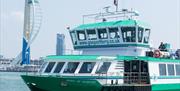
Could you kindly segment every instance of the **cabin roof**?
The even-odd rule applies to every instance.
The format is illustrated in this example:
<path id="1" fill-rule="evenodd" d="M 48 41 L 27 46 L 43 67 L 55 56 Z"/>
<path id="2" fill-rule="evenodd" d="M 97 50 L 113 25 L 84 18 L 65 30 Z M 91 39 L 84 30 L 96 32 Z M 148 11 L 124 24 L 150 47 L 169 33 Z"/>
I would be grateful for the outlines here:
<path id="1" fill-rule="evenodd" d="M 122 61 L 127 60 L 125 61 L 138 60 L 142 60 L 152 62 L 175 62 L 180 63 L 180 60 L 171 59 L 155 58 L 149 57 L 145 57 L 137 56 L 139 57 L 131 56 L 108 56 L 92 55 L 66 55 L 58 56 L 50 55 L 52 56 L 48 56 L 44 59 L 47 61 L 55 60 L 58 61 L 56 60 L 61 61 L 67 60 L 72 61 L 70 60 L 75 61 L 82 61 L 80 60 L 85 61 L 90 61 L 88 60 L 94 61 L 92 60 L 96 61 L 99 60 L 108 59 Z"/>
<path id="2" fill-rule="evenodd" d="M 95 60 L 100 56 L 92 55 L 93 56 L 87 55 L 68 55 L 58 56 L 50 55 L 52 56 L 48 56 L 44 59 L 51 60 L 59 60 L 57 59 L 62 60 Z"/>
<path id="3" fill-rule="evenodd" d="M 72 30 L 81 30 L 88 29 L 101 28 L 110 27 L 125 26 L 135 26 L 136 24 L 140 26 L 148 28 L 150 26 L 148 24 L 141 21 L 133 20 L 120 20 L 118 21 L 103 22 L 95 23 L 87 24 L 83 24 L 79 26 Z"/>

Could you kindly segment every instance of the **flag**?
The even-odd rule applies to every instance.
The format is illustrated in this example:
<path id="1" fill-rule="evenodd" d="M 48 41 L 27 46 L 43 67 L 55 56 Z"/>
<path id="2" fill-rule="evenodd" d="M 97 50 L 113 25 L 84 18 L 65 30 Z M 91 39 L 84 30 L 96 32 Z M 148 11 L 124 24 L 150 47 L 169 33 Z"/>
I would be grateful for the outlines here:
<path id="1" fill-rule="evenodd" d="M 114 5 L 117 6 L 118 6 L 118 0 L 114 0 Z"/>

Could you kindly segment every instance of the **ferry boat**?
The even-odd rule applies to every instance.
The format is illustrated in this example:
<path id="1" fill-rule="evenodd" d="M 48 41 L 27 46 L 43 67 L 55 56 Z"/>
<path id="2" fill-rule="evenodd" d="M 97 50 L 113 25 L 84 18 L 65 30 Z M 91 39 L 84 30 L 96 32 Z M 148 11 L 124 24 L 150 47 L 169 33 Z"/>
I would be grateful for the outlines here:
<path id="1" fill-rule="evenodd" d="M 51 55 L 44 58 L 44 63 L 38 73 L 32 74 L 20 75 L 29 88 L 33 91 L 180 91 L 180 50 L 171 51 L 169 43 L 161 43 L 160 47 L 156 49 L 151 47 L 150 42 L 150 36 L 151 30 L 150 25 L 142 21 L 135 19 L 138 15 L 138 13 L 132 10 L 123 9 L 119 11 L 112 12 L 106 11 L 108 12 L 86 15 L 84 15 L 83 18 L 93 18 L 97 22 L 91 23 L 84 23 L 72 29 L 68 28 L 72 41 L 73 46 L 75 50 L 81 51 L 81 55 L 65 55 L 59 56 Z"/>

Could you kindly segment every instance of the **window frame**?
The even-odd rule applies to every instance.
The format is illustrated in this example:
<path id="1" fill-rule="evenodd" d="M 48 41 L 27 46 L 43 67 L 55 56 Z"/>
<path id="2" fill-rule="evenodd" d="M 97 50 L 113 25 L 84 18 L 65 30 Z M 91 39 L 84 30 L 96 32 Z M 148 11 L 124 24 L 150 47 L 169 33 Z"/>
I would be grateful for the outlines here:
<path id="1" fill-rule="evenodd" d="M 97 40 L 98 38 L 97 34 L 96 29 L 88 29 L 86 30 L 87 34 L 87 39 L 90 40 Z M 90 38 L 90 35 L 94 36 L 95 34 L 96 38 L 92 38 L 94 37 Z M 90 30 L 92 32 L 93 31 L 95 33 L 90 33 Z"/>
<path id="2" fill-rule="evenodd" d="M 97 65 L 99 66 L 96 68 L 95 74 L 107 74 L 109 70 L 111 65 L 112 65 L 112 62 L 101 62 Z M 102 70 L 102 66 L 103 68 L 104 66 L 103 67 L 104 63 L 109 63 L 109 64 L 105 71 L 100 71 Z"/>
<path id="3" fill-rule="evenodd" d="M 86 32 L 87 31 L 81 30 L 77 30 L 76 32 L 77 34 L 77 38 L 79 41 L 83 41 L 87 39 Z M 81 39 L 81 35 L 79 34 L 84 34 L 83 37 L 85 38 Z"/>
<path id="4" fill-rule="evenodd" d="M 137 39 L 139 43 L 142 43 L 143 41 L 144 29 L 143 27 L 138 26 L 138 37 L 137 35 L 138 39 Z M 142 29 L 142 30 L 141 31 L 141 29 Z M 140 37 L 140 35 L 141 35 L 141 36 Z"/>
<path id="5" fill-rule="evenodd" d="M 175 74 L 175 69 L 174 64 L 167 64 L 167 69 L 168 73 L 167 71 L 168 75 L 169 76 L 174 76 Z M 171 70 L 170 71 L 170 67 L 171 65 L 173 69 Z M 172 72 L 174 73 L 171 73 Z"/>
<path id="6" fill-rule="evenodd" d="M 98 29 L 97 30 L 98 38 L 101 39 L 108 39 L 109 35 L 108 37 L 108 32 L 106 28 L 100 28 Z M 105 35 L 103 34 L 105 34 L 106 37 L 102 37 L 101 34 Z M 102 32 L 103 31 L 105 32 Z"/>
<path id="7" fill-rule="evenodd" d="M 53 72 L 53 73 L 57 74 L 56 73 L 60 73 L 62 71 L 64 66 L 65 66 L 65 62 L 57 62 L 57 64 L 54 69 Z M 56 71 L 56 67 L 57 68 L 59 63 L 63 63 L 61 66 L 60 71 L 56 72 L 54 71 Z"/>
<path id="8" fill-rule="evenodd" d="M 40 73 L 44 73 L 45 70 L 48 64 L 48 62 L 44 62 L 41 66 L 39 70 Z"/>
<path id="9" fill-rule="evenodd" d="M 175 64 L 176 76 L 180 76 L 180 64 Z M 178 69 L 178 67 L 179 67 L 179 68 Z"/>
<path id="10" fill-rule="evenodd" d="M 48 62 L 47 66 L 46 67 L 44 71 L 44 73 L 51 73 L 53 71 L 53 69 L 55 66 L 56 65 L 56 62 Z M 50 63 L 53 63 L 51 67 Z M 49 65 L 50 67 L 49 69 L 47 69 Z M 48 70 L 48 71 L 47 71 Z"/>
<path id="11" fill-rule="evenodd" d="M 77 40 L 78 42 L 77 37 L 75 31 L 71 32 L 70 33 L 71 39 L 73 44 L 76 45 L 77 45 Z"/>
<path id="12" fill-rule="evenodd" d="M 157 66 L 159 66 L 159 76 L 167 76 L 168 72 L 167 74 L 167 65 L 165 64 L 161 64 L 161 63 Z M 160 65 L 164 66 L 164 67 L 163 69 Z M 166 73 L 161 73 L 164 72 Z"/>
<path id="13" fill-rule="evenodd" d="M 121 27 L 122 39 L 123 39 L 123 42 L 128 42 L 129 43 L 130 42 L 130 43 L 135 43 L 137 39 L 136 38 L 137 35 L 136 35 L 136 26 L 123 26 Z M 126 28 L 126 29 L 125 29 Z M 128 28 L 129 28 L 129 29 Z M 130 29 L 131 28 L 131 29 Z M 128 30 L 127 30 L 128 29 Z"/>
<path id="14" fill-rule="evenodd" d="M 116 39 L 120 38 L 120 34 L 119 29 L 118 27 L 110 27 L 112 28 L 108 28 L 109 34 L 109 38 L 112 39 Z M 114 38 L 111 33 L 115 33 L 114 36 Z"/>
<path id="15" fill-rule="evenodd" d="M 88 73 L 88 74 L 92 73 L 93 69 L 95 68 L 96 62 L 83 62 L 81 67 L 80 68 L 78 73 L 80 74 L 84 74 Z M 90 72 L 82 72 L 82 68 L 83 68 L 85 63 L 92 63 L 92 68 Z"/>
<path id="16" fill-rule="evenodd" d="M 151 29 L 145 28 L 144 32 L 143 35 L 144 33 L 143 43 L 149 44 L 147 43 L 149 43 L 150 35 L 150 30 Z M 148 31 L 147 35 L 146 37 L 146 33 Z M 147 39 L 147 40 L 146 41 L 146 39 Z"/>
<path id="17" fill-rule="evenodd" d="M 80 62 L 67 62 L 66 66 L 65 64 L 66 67 L 64 68 L 62 73 L 65 74 L 75 74 L 75 73 L 77 69 L 80 64 Z M 77 65 L 73 71 L 74 72 L 67 72 L 66 69 L 67 71 L 70 63 L 77 63 Z"/>

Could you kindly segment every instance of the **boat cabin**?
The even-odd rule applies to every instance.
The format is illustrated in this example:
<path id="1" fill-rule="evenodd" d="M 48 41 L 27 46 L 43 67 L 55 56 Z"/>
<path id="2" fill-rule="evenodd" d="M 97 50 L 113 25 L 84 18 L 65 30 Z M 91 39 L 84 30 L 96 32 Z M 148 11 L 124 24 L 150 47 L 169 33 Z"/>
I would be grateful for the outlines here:
<path id="1" fill-rule="evenodd" d="M 126 56 L 111 56 L 83 55 L 66 55 L 62 56 L 48 56 L 45 58 L 45 62 L 42 66 L 40 70 L 40 74 L 45 75 L 65 77 L 74 77 L 76 78 L 81 77 L 91 79 L 95 79 L 99 80 L 102 84 L 133 84 L 131 83 L 138 84 L 150 84 L 150 82 L 156 83 L 156 80 L 161 79 L 158 77 L 171 77 L 175 78 L 180 76 L 180 62 L 179 60 L 165 59 L 146 57 L 142 57 Z"/>
<path id="2" fill-rule="evenodd" d="M 137 20 L 133 20 L 129 19 L 130 20 L 109 21 L 111 22 L 106 21 L 97 23 L 88 24 L 84 24 L 77 27 L 71 30 L 70 29 L 70 33 L 73 45 L 75 50 L 81 50 L 84 55 L 93 55 L 91 54 L 100 55 L 115 55 L 134 56 L 143 56 L 145 55 L 145 51 L 149 50 L 150 44 L 149 45 L 150 35 L 150 29 L 149 25 L 143 22 Z"/>

